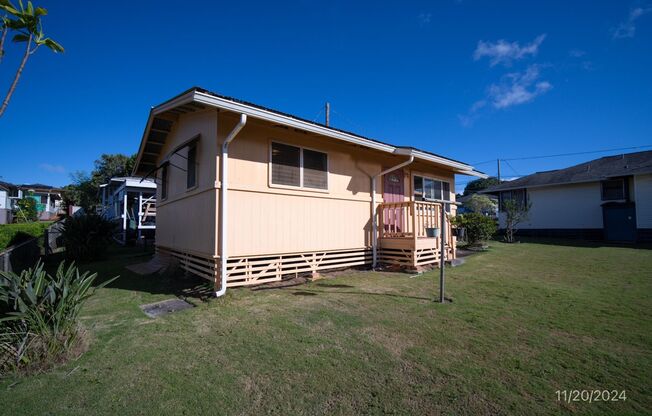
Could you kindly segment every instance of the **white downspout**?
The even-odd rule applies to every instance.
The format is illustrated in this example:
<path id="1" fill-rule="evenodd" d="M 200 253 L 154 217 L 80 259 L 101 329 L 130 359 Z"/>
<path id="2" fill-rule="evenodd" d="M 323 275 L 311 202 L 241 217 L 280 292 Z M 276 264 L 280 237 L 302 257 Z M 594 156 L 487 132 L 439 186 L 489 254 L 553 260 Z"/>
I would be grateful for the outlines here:
<path id="1" fill-rule="evenodd" d="M 372 269 L 375 269 L 377 265 L 377 223 L 376 216 L 377 218 L 376 205 L 376 179 L 388 173 L 401 168 L 412 163 L 414 160 L 414 156 L 410 154 L 410 158 L 406 161 L 399 164 L 393 167 L 387 169 L 372 177 L 371 182 L 372 210 Z"/>
<path id="2" fill-rule="evenodd" d="M 221 228 L 220 237 L 220 272 L 221 282 L 220 289 L 215 292 L 216 298 L 224 295 L 226 291 L 227 259 L 227 241 L 228 219 L 227 211 L 228 203 L 227 199 L 228 181 L 228 149 L 230 142 L 234 140 L 237 135 L 247 123 L 247 114 L 241 114 L 239 123 L 233 129 L 226 138 L 222 144 L 221 150 L 220 167 L 221 172 L 220 177 L 221 181 L 220 192 L 220 224 Z"/>

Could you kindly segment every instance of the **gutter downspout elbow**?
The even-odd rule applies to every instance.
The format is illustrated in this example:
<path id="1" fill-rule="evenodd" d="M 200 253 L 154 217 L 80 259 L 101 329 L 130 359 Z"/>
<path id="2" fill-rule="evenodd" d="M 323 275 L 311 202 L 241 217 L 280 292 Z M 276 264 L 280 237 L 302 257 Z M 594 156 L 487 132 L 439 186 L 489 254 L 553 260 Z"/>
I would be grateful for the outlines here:
<path id="1" fill-rule="evenodd" d="M 221 282 L 219 290 L 215 292 L 215 297 L 221 297 L 226 293 L 227 255 L 227 242 L 228 220 L 227 210 L 228 208 L 227 194 L 228 188 L 228 152 L 229 144 L 235 139 L 238 134 L 247 123 L 247 114 L 241 114 L 239 122 L 232 130 L 225 139 L 221 147 L 220 170 L 221 171 L 220 178 L 221 179 L 220 194 L 220 276 Z"/>
<path id="2" fill-rule="evenodd" d="M 376 179 L 384 175 L 393 171 L 401 168 L 410 164 L 414 161 L 414 156 L 411 154 L 408 160 L 385 170 L 372 177 L 371 182 L 371 189 L 372 211 L 372 270 L 376 268 L 377 264 L 377 225 L 376 198 Z"/>

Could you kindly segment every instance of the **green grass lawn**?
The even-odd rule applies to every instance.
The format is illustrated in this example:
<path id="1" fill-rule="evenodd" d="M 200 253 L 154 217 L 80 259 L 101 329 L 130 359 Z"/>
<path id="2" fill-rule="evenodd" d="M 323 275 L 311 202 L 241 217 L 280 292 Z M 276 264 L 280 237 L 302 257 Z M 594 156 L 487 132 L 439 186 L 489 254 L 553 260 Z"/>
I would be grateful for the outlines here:
<path id="1" fill-rule="evenodd" d="M 152 320 L 139 311 L 139 305 L 167 298 L 180 290 L 178 280 L 136 276 L 123 269 L 124 264 L 140 262 L 145 258 L 136 251 L 116 250 L 111 260 L 90 265 L 105 278 L 121 273 L 122 277 L 109 288 L 100 290 L 85 308 L 83 321 L 91 336 L 90 350 L 77 360 L 46 374 L 0 380 L 0 413 L 9 415 L 178 414 L 540 414 L 565 413 L 590 414 L 652 414 L 652 250 L 609 247 L 575 247 L 528 243 L 509 245 L 494 243 L 489 252 L 474 255 L 462 266 L 448 270 L 447 295 L 455 302 L 444 305 L 433 303 L 437 271 L 412 278 L 404 274 L 349 272 L 298 287 L 275 290 L 232 289 L 223 299 L 192 299 L 199 307 Z M 626 390 L 626 401 L 603 403 L 559 403 L 555 391 L 567 389 Z"/>

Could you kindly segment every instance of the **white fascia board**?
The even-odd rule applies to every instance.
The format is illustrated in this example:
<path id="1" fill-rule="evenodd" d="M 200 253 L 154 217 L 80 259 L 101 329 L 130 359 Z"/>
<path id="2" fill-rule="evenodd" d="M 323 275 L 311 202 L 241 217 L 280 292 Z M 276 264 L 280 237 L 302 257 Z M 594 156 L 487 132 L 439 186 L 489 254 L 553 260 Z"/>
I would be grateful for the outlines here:
<path id="1" fill-rule="evenodd" d="M 245 114 L 250 117 L 288 126 L 354 144 L 392 154 L 411 155 L 418 159 L 439 164 L 457 169 L 468 175 L 483 177 L 481 173 L 473 171 L 472 166 L 457 162 L 421 151 L 409 148 L 398 147 L 378 142 L 347 133 L 334 130 L 328 127 L 310 123 L 288 116 L 218 97 L 194 90 L 152 109 L 152 116 L 191 102 L 195 102 L 241 114 Z M 150 117 L 147 130 L 151 121 Z"/>
<path id="2" fill-rule="evenodd" d="M 195 91 L 195 101 L 204 104 L 242 114 L 255 118 L 276 123 L 330 137 L 389 153 L 393 153 L 396 147 L 380 143 L 345 133 L 335 131 L 327 127 L 309 123 L 287 116 L 224 99 L 200 92 Z"/>

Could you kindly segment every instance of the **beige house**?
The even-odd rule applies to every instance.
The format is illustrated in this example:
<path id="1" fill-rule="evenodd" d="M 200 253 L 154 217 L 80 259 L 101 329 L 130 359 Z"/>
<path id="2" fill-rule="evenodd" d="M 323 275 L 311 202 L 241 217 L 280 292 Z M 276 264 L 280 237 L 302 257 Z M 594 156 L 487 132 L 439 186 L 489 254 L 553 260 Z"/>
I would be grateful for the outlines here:
<path id="1" fill-rule="evenodd" d="M 134 175 L 155 177 L 158 185 L 156 250 L 175 256 L 186 270 L 215 281 L 217 296 L 223 294 L 227 287 L 256 284 L 280 279 L 284 275 L 383 263 L 415 268 L 439 262 L 439 239 L 434 238 L 439 230 L 441 200 L 454 200 L 454 174 L 485 177 L 469 165 L 415 148 L 398 147 L 197 88 L 193 88 L 152 109 L 140 145 Z M 455 257 L 455 240 L 448 229 L 446 248 L 449 257 Z M 454 215 L 455 207 L 448 205 L 449 215 Z"/>

